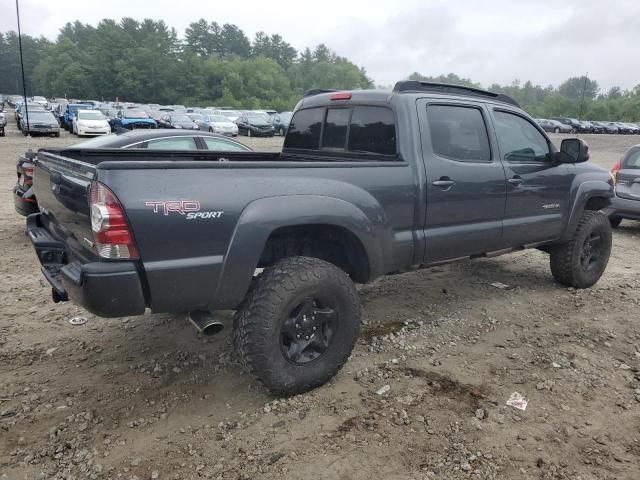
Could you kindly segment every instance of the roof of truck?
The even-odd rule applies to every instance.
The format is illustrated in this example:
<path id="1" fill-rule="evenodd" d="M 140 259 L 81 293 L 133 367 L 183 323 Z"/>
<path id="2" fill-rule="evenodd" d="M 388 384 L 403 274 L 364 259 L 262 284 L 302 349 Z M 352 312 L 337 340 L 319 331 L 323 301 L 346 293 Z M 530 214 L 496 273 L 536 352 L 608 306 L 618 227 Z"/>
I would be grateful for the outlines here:
<path id="1" fill-rule="evenodd" d="M 408 80 L 397 82 L 392 91 L 376 89 L 344 91 L 328 89 L 312 89 L 304 93 L 304 106 L 326 104 L 326 100 L 350 100 L 363 101 L 386 102 L 393 95 L 417 94 L 421 95 L 427 93 L 431 94 L 470 97 L 506 104 L 520 108 L 519 104 L 510 96 L 503 94 L 461 85 Z"/>

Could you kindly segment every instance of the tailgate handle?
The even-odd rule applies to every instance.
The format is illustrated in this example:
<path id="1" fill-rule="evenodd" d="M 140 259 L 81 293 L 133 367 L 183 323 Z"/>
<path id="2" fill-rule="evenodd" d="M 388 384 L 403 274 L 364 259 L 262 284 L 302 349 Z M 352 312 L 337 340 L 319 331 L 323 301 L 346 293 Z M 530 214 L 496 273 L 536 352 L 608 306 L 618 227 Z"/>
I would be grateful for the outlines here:
<path id="1" fill-rule="evenodd" d="M 60 184 L 62 180 L 62 175 L 58 172 L 51 172 L 50 175 L 50 181 L 55 184 Z"/>

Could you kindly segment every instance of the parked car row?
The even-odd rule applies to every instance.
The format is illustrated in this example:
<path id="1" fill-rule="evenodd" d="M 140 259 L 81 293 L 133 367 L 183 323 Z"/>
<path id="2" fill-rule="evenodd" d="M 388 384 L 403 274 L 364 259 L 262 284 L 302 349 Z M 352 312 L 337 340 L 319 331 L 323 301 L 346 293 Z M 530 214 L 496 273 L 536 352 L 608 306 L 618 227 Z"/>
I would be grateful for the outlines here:
<path id="1" fill-rule="evenodd" d="M 61 127 L 75 134 L 78 129 L 74 127 L 74 118 L 79 110 L 98 110 L 110 125 L 110 132 L 120 128 L 130 129 L 147 128 L 195 129 L 232 136 L 242 135 L 251 136 L 262 136 L 285 135 L 293 112 L 278 112 L 274 110 L 236 110 L 231 108 L 210 106 L 206 108 L 180 105 L 140 104 L 128 102 L 102 102 L 94 100 L 79 100 L 60 98 L 46 98 L 42 96 L 34 96 L 29 99 L 28 110 L 42 109 L 51 111 Z M 640 134 L 640 123 L 604 121 L 590 121 L 580 120 L 570 117 L 553 117 L 549 119 L 537 118 L 537 123 L 547 132 L 557 133 L 626 134 Z M 7 103 L 16 109 L 16 122 L 21 130 L 19 114 L 24 100 L 21 95 L 6 96 Z M 103 129 L 94 133 L 89 129 L 82 129 L 81 135 L 101 134 Z M 33 133 L 30 129 L 27 134 Z"/>
<path id="2" fill-rule="evenodd" d="M 554 117 L 550 119 L 537 118 L 536 121 L 546 132 L 563 133 L 619 134 L 640 134 L 640 123 L 637 124 L 628 122 L 588 121 L 581 121 L 574 118 L 566 117 Z"/>
<path id="3" fill-rule="evenodd" d="M 49 110 L 57 120 L 60 127 L 72 133 L 80 135 L 98 135 L 105 134 L 104 121 L 108 122 L 111 133 L 119 128 L 132 129 L 147 128 L 162 128 L 198 130 L 232 136 L 242 135 L 251 136 L 270 136 L 279 135 L 284 136 L 289 126 L 292 112 L 278 112 L 274 110 L 238 110 L 211 106 L 205 108 L 180 105 L 138 104 L 127 102 L 100 102 L 92 100 L 79 100 L 59 98 L 52 98 L 48 100 L 44 97 L 34 95 L 27 106 L 29 111 Z M 7 98 L 8 103 L 16 109 L 16 119 L 19 129 L 23 100 L 22 96 L 12 96 Z M 83 111 L 84 119 L 78 118 L 78 111 Z M 102 115 L 88 113 L 86 111 L 95 111 Z"/>

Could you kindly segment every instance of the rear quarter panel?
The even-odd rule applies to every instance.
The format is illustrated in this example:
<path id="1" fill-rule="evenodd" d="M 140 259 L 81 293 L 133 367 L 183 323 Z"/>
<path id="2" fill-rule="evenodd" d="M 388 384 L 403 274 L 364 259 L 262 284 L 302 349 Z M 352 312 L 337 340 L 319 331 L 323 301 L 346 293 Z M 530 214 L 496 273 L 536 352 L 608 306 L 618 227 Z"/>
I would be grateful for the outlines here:
<path id="1" fill-rule="evenodd" d="M 373 244 L 379 245 L 375 260 L 378 275 L 412 263 L 414 239 L 414 209 L 418 188 L 412 166 L 404 161 L 393 165 L 319 166 L 230 168 L 218 165 L 214 168 L 158 168 L 98 170 L 98 180 L 108 185 L 123 204 L 137 244 L 144 269 L 152 311 L 181 311 L 199 308 L 235 308 L 244 297 L 268 234 L 279 227 L 307 223 L 339 224 L 340 216 L 350 215 L 331 206 L 338 203 L 312 201 L 316 197 L 335 199 L 350 205 L 369 221 L 367 226 L 352 222 L 352 228 L 366 233 Z M 242 241 L 244 254 L 227 263 L 226 257 L 240 235 L 245 235 Z M 260 207 L 251 209 L 249 228 L 238 226 L 244 211 L 251 205 Z M 309 209 L 303 208 L 304 196 L 309 199 Z M 279 200 L 261 203 L 264 198 Z"/>

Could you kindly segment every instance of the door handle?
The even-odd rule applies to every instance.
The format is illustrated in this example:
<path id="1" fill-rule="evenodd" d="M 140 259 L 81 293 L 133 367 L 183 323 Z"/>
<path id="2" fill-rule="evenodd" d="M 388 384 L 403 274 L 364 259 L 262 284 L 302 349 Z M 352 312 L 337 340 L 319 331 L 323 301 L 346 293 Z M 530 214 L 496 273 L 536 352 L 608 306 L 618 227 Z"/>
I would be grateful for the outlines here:
<path id="1" fill-rule="evenodd" d="M 508 179 L 508 182 L 513 185 L 517 185 L 516 186 L 520 185 L 524 182 L 522 178 L 518 176 L 514 176 L 513 178 Z"/>
<path id="2" fill-rule="evenodd" d="M 448 177 L 441 177 L 439 180 L 432 182 L 433 187 L 434 186 L 440 187 L 444 189 L 449 188 L 455 185 L 455 181 L 452 180 Z"/>

